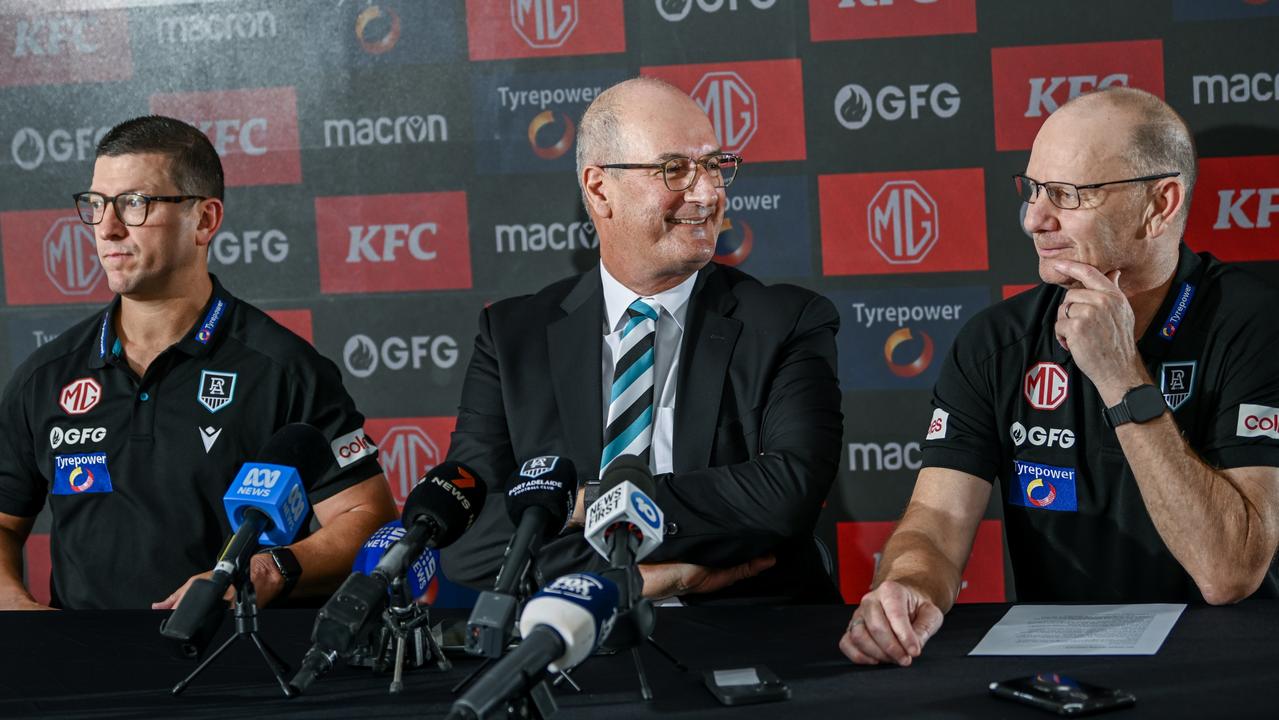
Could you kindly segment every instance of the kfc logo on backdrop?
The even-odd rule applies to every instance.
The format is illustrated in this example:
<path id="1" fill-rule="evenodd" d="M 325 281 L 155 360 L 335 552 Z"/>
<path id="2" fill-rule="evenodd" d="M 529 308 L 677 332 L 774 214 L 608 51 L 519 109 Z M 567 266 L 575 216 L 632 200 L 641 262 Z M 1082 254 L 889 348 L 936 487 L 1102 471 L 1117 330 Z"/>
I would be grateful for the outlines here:
<path id="1" fill-rule="evenodd" d="M 1032 407 L 1039 410 L 1055 410 L 1064 402 L 1068 394 L 1068 373 L 1059 365 L 1052 362 L 1040 362 L 1031 367 L 1024 376 L 1023 394 Z"/>
<path id="2" fill-rule="evenodd" d="M 0 86 L 43 85 L 120 81 L 129 80 L 134 75 L 127 10 L 112 10 L 88 13 L 22 15 L 0 13 Z"/>
<path id="3" fill-rule="evenodd" d="M 484 60 L 617 53 L 626 51 L 622 0 L 466 0 L 466 10 L 470 60 Z"/>
<path id="4" fill-rule="evenodd" d="M 446 459 L 450 436 L 456 424 L 456 417 L 418 417 L 414 418 L 371 418 L 366 420 L 365 429 L 369 437 L 376 440 L 380 462 L 397 505 L 402 510 L 405 499 L 425 473 Z"/>
<path id="5" fill-rule="evenodd" d="M 270 88 L 188 93 L 164 93 L 152 95 L 150 101 L 151 112 L 181 119 L 195 126 L 207 135 L 221 158 L 227 186 L 297 184 L 302 181 L 300 160 L 296 93 L 293 87 Z"/>
<path id="6" fill-rule="evenodd" d="M 1046 117 L 1073 98 L 1090 91 L 1115 86 L 1125 86 L 1143 89 L 1162 98 L 1165 94 L 1162 40 L 1137 41 L 996 48 L 991 50 L 994 101 L 996 150 L 1028 150 Z"/>
<path id="7" fill-rule="evenodd" d="M 802 72 L 800 59 L 742 62 L 727 64 L 641 67 L 641 74 L 665 80 L 686 91 L 709 116 L 723 151 L 742 153 L 748 162 L 806 160 Z"/>
<path id="8" fill-rule="evenodd" d="M 72 415 L 81 415 L 93 409 L 98 404 L 103 390 L 96 380 L 87 377 L 78 379 L 63 387 L 59 394 L 59 405 L 65 413 Z"/>
<path id="9" fill-rule="evenodd" d="M 1207 158 L 1199 160 L 1199 173 L 1187 226 L 1186 241 L 1196 251 L 1208 251 L 1225 261 L 1278 260 L 1279 252 L 1276 231 L 1279 226 L 1279 155 Z"/>
<path id="10" fill-rule="evenodd" d="M 847 275 L 988 270 L 983 170 L 976 168 L 892 173 L 821 175 L 818 179 L 824 275 Z"/>
<path id="11" fill-rule="evenodd" d="M 970 33 L 977 32 L 976 0 L 809 0 L 810 35 L 813 42 L 825 41 Z"/>
<path id="12" fill-rule="evenodd" d="M 8 303 L 14 305 L 105 302 L 114 296 L 103 280 L 103 271 L 96 252 L 96 245 L 92 229 L 82 223 L 78 217 L 63 210 L 45 210 L 0 213 L 0 248 L 3 252 L 5 286 Z"/>
<path id="13" fill-rule="evenodd" d="M 838 550 L 839 584 L 845 603 L 856 604 L 869 589 L 882 559 L 882 551 L 895 526 L 896 522 L 838 522 L 836 526 Z M 1006 601 L 1001 523 L 997 520 L 983 520 L 979 524 L 970 556 L 964 568 L 957 603 L 1002 602 Z"/>
<path id="14" fill-rule="evenodd" d="M 427 193 L 316 198 L 315 205 L 321 291 L 325 293 L 357 293 L 470 288 L 472 283 L 466 194 L 462 192 Z"/>

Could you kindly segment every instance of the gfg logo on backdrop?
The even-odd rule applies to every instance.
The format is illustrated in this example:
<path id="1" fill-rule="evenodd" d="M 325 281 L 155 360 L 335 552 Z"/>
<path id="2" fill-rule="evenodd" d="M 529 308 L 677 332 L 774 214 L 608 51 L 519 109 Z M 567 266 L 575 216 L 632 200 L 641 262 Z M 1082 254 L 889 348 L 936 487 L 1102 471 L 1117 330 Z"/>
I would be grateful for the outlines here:
<path id="1" fill-rule="evenodd" d="M 1114 86 L 1125 86 L 1143 89 L 1162 98 L 1164 94 L 1163 46 L 1159 40 L 997 48 L 991 50 L 994 101 L 996 150 L 1027 150 L 1047 116 L 1071 99 L 1089 91 Z"/>
<path id="2" fill-rule="evenodd" d="M 1279 260 L 1279 244 L 1275 241 L 1279 218 L 1279 155 L 1200 159 L 1195 195 L 1187 225 L 1186 242 L 1196 251 L 1209 251 L 1223 261 Z"/>
<path id="3" fill-rule="evenodd" d="M 944 170 L 819 176 L 818 183 L 821 212 L 823 273 L 827 275 L 875 274 L 984 270 L 988 268 L 983 170 L 979 169 Z"/>
<path id="4" fill-rule="evenodd" d="M 466 193 L 444 192 L 390 195 L 322 197 L 315 199 L 317 238 L 321 290 L 326 293 L 382 292 L 469 288 L 471 284 L 471 267 L 467 220 Z"/>
<path id="5" fill-rule="evenodd" d="M 665 80 L 686 91 L 707 114 L 711 121 L 722 149 L 745 154 L 750 163 L 806 159 L 806 141 L 803 111 L 802 69 L 799 59 L 742 62 L 723 64 L 663 66 L 641 68 L 641 74 Z"/>
<path id="6" fill-rule="evenodd" d="M 127 10 L 107 10 L 81 13 L 33 13 L 29 15 L 0 13 L 0 86 L 46 85 L 119 81 L 129 80 L 134 75 Z"/>
<path id="7" fill-rule="evenodd" d="M 21 127 L 13 136 L 10 145 L 12 159 L 19 168 L 27 171 L 36 170 L 46 162 L 62 163 L 72 161 L 88 162 L 94 159 L 96 145 L 109 130 L 109 126 L 94 127 L 90 126 L 71 129 L 56 128 L 46 131 L 31 127 Z"/>
<path id="8" fill-rule="evenodd" d="M 813 42 L 840 40 L 970 33 L 977 32 L 976 0 L 809 0 L 810 34 Z"/>
<path id="9" fill-rule="evenodd" d="M 377 441 L 379 460 L 398 507 L 402 508 L 405 499 L 418 482 L 428 470 L 443 461 L 447 454 L 450 436 L 456 423 L 456 417 L 412 417 L 408 418 L 370 418 L 366 420 L 365 429 L 368 435 Z"/>
<path id="10" fill-rule="evenodd" d="M 752 8 L 760 10 L 767 10 L 776 5 L 777 0 L 654 0 L 655 7 L 659 15 L 668 22 L 680 22 L 687 18 L 695 8 L 704 13 L 713 14 L 722 10 L 732 12 Z"/>
<path id="11" fill-rule="evenodd" d="M 470 57 L 473 61 L 532 57 L 578 55 L 623 52 L 626 48 L 622 0 L 466 0 L 466 15 Z"/>
<path id="12" fill-rule="evenodd" d="M 859 130 L 875 118 L 890 122 L 905 118 L 916 121 L 927 114 L 947 120 L 958 113 L 962 101 L 958 89 L 953 83 L 944 82 L 936 84 L 912 84 L 904 88 L 894 85 L 887 85 L 877 89 L 873 93 L 861 84 L 851 83 L 840 88 L 834 99 L 835 118 L 847 130 Z"/>
<path id="13" fill-rule="evenodd" d="M 393 372 L 406 369 L 419 370 L 427 367 L 450 369 L 457 363 L 459 350 L 456 340 L 451 335 L 415 335 L 407 337 L 393 336 L 387 337 L 379 342 L 364 334 L 355 334 L 346 341 L 343 348 L 343 359 L 347 371 L 356 378 L 367 378 L 383 367 Z"/>
<path id="14" fill-rule="evenodd" d="M 6 296 L 9 304 L 91 303 L 109 300 L 113 296 L 103 279 L 103 271 L 97 256 L 93 231 L 65 209 L 0 213 L 0 247 L 3 251 Z"/>

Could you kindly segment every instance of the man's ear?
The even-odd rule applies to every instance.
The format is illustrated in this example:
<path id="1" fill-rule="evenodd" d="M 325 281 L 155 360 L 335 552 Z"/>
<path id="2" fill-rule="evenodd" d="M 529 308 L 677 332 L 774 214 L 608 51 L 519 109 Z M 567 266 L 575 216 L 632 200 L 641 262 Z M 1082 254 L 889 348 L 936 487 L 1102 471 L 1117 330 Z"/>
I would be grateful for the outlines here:
<path id="1" fill-rule="evenodd" d="M 1177 178 L 1168 178 L 1158 182 L 1146 207 L 1146 216 L 1143 220 L 1148 237 L 1156 237 L 1164 233 L 1185 204 L 1185 187 Z"/>
<path id="2" fill-rule="evenodd" d="M 583 197 L 589 209 L 595 218 L 608 218 L 612 215 L 606 171 L 596 166 L 587 166 L 583 171 L 580 181 L 583 191 Z"/>
<path id="3" fill-rule="evenodd" d="M 200 205 L 196 228 L 196 243 L 198 247 L 207 247 L 211 242 L 222 224 L 224 215 L 224 206 L 222 200 L 215 198 L 208 198 L 204 200 L 197 201 Z"/>

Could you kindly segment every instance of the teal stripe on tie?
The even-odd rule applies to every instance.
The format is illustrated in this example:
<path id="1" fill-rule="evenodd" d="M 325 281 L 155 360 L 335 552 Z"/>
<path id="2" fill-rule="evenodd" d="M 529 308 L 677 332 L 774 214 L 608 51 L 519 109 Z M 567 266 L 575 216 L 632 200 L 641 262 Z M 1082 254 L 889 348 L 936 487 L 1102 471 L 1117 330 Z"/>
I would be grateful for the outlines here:
<path id="1" fill-rule="evenodd" d="M 656 323 L 658 319 L 658 313 L 650 306 L 641 300 L 637 299 L 628 307 L 628 311 L 637 313 L 643 317 L 631 316 L 622 331 L 621 337 L 625 338 L 634 327 L 642 322 L 646 318 Z"/>
<path id="2" fill-rule="evenodd" d="M 625 372 L 616 379 L 611 388 L 610 403 L 617 398 L 646 371 L 654 365 L 654 349 L 650 348 L 637 359 Z"/>
<path id="3" fill-rule="evenodd" d="M 635 438 L 648 429 L 652 421 L 653 409 L 650 404 L 637 419 L 606 447 L 603 452 L 603 459 L 600 466 L 602 470 L 626 448 Z"/>

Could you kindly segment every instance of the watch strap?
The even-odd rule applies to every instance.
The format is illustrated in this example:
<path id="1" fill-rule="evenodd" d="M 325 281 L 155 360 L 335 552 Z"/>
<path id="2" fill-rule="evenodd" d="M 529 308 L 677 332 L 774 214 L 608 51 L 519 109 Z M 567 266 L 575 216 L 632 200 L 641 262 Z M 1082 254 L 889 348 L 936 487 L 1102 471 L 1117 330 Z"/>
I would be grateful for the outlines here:
<path id="1" fill-rule="evenodd" d="M 598 498 L 601 492 L 601 484 L 599 479 L 593 479 L 586 482 L 584 487 L 583 500 L 583 509 L 589 508 Z"/>
<path id="2" fill-rule="evenodd" d="M 281 601 L 288 597 L 299 581 L 302 573 L 301 566 L 292 550 L 285 546 L 278 546 L 264 550 L 259 554 L 266 554 L 272 561 L 284 581 L 283 587 L 273 600 L 273 603 Z"/>

